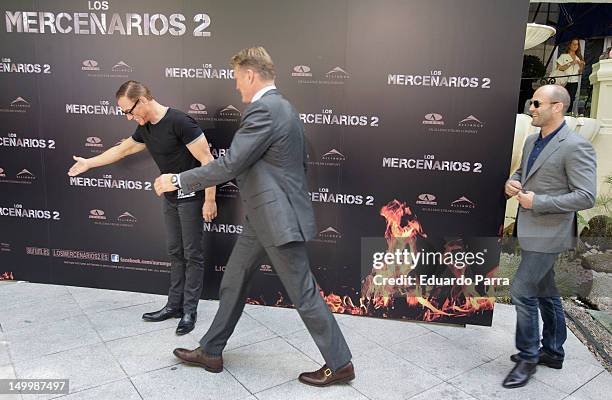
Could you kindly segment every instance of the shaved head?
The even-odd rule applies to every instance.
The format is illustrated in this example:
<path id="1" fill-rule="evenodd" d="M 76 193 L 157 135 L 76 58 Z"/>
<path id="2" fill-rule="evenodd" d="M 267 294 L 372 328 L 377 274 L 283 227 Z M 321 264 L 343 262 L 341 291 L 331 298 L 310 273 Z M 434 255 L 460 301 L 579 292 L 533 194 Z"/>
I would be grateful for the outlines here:
<path id="1" fill-rule="evenodd" d="M 567 90 L 563 86 L 557 85 L 544 85 L 537 90 L 541 93 L 551 102 L 558 102 L 563 104 L 562 112 L 564 113 L 568 110 L 571 100 L 570 96 Z"/>

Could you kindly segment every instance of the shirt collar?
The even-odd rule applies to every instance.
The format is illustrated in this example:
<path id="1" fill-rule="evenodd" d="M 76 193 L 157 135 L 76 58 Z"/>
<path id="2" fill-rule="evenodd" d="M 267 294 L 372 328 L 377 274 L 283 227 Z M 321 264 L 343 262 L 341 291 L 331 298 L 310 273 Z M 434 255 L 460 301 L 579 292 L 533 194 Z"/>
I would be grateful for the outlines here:
<path id="1" fill-rule="evenodd" d="M 539 141 L 549 142 L 566 124 L 566 123 L 564 120 L 561 125 L 559 127 L 544 138 L 542 138 L 541 132 L 538 138 Z"/>
<path id="2" fill-rule="evenodd" d="M 271 90 L 276 89 L 276 86 L 274 84 L 266 86 L 258 91 L 253 97 L 251 101 L 251 103 L 252 103 L 258 100 L 266 93 Z"/>

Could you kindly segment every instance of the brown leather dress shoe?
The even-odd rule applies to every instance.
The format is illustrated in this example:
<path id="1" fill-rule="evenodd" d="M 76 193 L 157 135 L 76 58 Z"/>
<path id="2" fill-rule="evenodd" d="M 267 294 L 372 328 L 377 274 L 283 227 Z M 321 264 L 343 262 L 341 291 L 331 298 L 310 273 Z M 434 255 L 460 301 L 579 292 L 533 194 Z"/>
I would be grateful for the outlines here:
<path id="1" fill-rule="evenodd" d="M 326 386 L 336 383 L 347 383 L 355 378 L 354 368 L 352 362 L 349 362 L 348 364 L 334 372 L 325 365 L 319 370 L 312 372 L 306 372 L 299 375 L 299 381 L 305 384 L 319 387 Z"/>
<path id="2" fill-rule="evenodd" d="M 198 366 L 202 367 L 206 370 L 213 373 L 219 373 L 223 371 L 223 358 L 220 356 L 213 357 L 208 355 L 204 353 L 200 347 L 193 350 L 190 350 L 182 348 L 177 348 L 172 352 L 176 357 L 189 364 Z"/>

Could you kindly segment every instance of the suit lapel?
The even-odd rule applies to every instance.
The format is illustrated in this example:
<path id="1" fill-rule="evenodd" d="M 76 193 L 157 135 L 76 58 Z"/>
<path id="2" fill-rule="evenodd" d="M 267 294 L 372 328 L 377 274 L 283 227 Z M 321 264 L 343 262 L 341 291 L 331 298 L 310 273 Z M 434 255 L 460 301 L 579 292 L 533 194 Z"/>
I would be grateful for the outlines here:
<path id="1" fill-rule="evenodd" d="M 539 155 L 535 161 L 529 173 L 525 179 L 525 182 L 535 173 L 554 152 L 558 150 L 562 143 L 567 137 L 570 131 L 566 124 L 546 146 Z M 530 148 L 533 149 L 533 143 Z M 527 161 L 529 157 L 527 154 Z M 532 152 L 530 150 L 529 154 Z"/>

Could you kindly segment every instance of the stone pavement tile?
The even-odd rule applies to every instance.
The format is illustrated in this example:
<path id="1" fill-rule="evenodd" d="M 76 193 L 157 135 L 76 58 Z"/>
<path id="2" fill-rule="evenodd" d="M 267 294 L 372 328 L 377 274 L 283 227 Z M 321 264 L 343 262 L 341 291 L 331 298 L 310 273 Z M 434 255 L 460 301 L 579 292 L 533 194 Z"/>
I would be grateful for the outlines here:
<path id="1" fill-rule="evenodd" d="M 355 331 L 365 337 L 369 340 L 383 346 L 388 346 L 397 343 L 422 335 L 429 333 L 430 331 L 422 326 L 424 324 L 419 324 L 409 321 L 395 320 L 374 318 L 358 316 L 347 316 L 340 319 L 341 327 L 345 327 Z"/>
<path id="2" fill-rule="evenodd" d="M 141 400 L 141 398 L 134 386 L 129 379 L 124 379 L 99 386 L 62 397 L 61 400 L 118 400 L 116 399 L 125 400 Z"/>
<path id="3" fill-rule="evenodd" d="M 316 345 L 309 332 L 305 329 L 303 330 L 283 337 L 283 338 L 306 355 L 319 364 L 323 365 L 324 361 Z M 353 357 L 372 351 L 376 349 L 382 350 L 383 348 L 377 344 L 367 339 L 360 334 L 349 328 L 343 327 L 342 332 L 352 353 Z"/>
<path id="4" fill-rule="evenodd" d="M 319 388 L 303 384 L 296 380 L 288 382 L 263 391 L 256 394 L 257 399 L 262 400 L 319 400 L 323 399 L 344 400 L 369 400 L 364 396 L 353 388 L 350 384 L 338 384 L 323 388 Z"/>
<path id="5" fill-rule="evenodd" d="M 95 344 L 45 356 L 36 359 L 20 362 L 14 364 L 17 377 L 21 379 L 38 379 L 42 378 L 53 379 L 69 379 L 70 393 L 118 380 L 127 377 L 120 366 L 103 344 Z M 41 396 L 28 395 L 28 398 L 45 399 L 58 396 L 41 395 Z"/>
<path id="6" fill-rule="evenodd" d="M 180 360 L 174 356 L 173 351 L 175 348 L 180 347 L 192 349 L 198 346 L 197 341 L 189 335 L 177 336 L 175 333 L 175 328 L 170 328 L 106 342 L 107 347 L 124 369 L 128 376 L 132 376 L 178 364 Z"/>
<path id="7" fill-rule="evenodd" d="M 305 329 L 305 326 L 296 310 L 292 308 L 268 307 L 255 307 L 245 312 L 257 321 L 278 335 L 287 335 Z"/>
<path id="8" fill-rule="evenodd" d="M 491 361 L 488 357 L 463 347 L 460 342 L 450 340 L 433 332 L 426 335 L 420 336 L 389 347 L 389 350 L 403 358 L 414 363 L 429 372 L 444 380 L 447 380 L 464 372 L 474 368 L 486 362 Z"/>
<path id="9" fill-rule="evenodd" d="M 501 385 L 504 379 L 514 366 L 514 363 L 508 359 L 502 359 L 500 358 L 463 373 L 447 382 L 454 386 L 480 400 L 525 400 L 529 399 L 546 400 L 560 400 L 567 396 L 567 394 L 543 383 L 542 382 L 532 378 L 528 384 L 522 388 L 506 389 Z"/>
<path id="10" fill-rule="evenodd" d="M 568 399 L 577 400 L 599 400 L 609 398 L 612 394 L 612 374 L 606 371 L 602 371 L 602 372 L 572 394 Z"/>
<path id="11" fill-rule="evenodd" d="M 93 328 L 89 320 L 85 315 L 81 315 L 50 323 L 41 325 L 34 325 L 11 331 L 6 334 L 13 362 L 18 362 L 40 357 L 46 355 L 84 346 L 100 343 L 101 339 L 98 334 Z"/>
<path id="12" fill-rule="evenodd" d="M 94 328 L 100 335 L 104 341 L 108 341 L 120 338 L 132 336 L 173 327 L 176 328 L 180 319 L 174 318 L 159 322 L 149 322 L 142 320 L 142 314 L 157 309 L 151 305 L 156 303 L 147 304 L 134 306 L 92 314 L 89 316 Z"/>
<path id="13" fill-rule="evenodd" d="M 5 333 L 1 332 L 0 333 L 0 367 L 11 363 L 9 352 L 9 342 L 7 337 Z"/>
<path id="14" fill-rule="evenodd" d="M 0 304 L 7 308 L 16 305 L 22 305 L 26 303 L 35 302 L 45 300 L 50 298 L 54 299 L 58 297 L 65 296 L 70 294 L 66 286 L 45 284 L 40 284 L 25 282 L 12 282 L 10 283 L 4 283 L 0 285 Z"/>
<path id="15" fill-rule="evenodd" d="M 14 304 L 3 309 L 2 317 L 0 323 L 4 332 L 23 328 L 36 324 L 40 326 L 43 324 L 54 322 L 79 315 L 83 315 L 82 311 L 76 302 L 69 293 L 51 299 L 41 299 L 24 303 Z"/>
<path id="16" fill-rule="evenodd" d="M 301 372 L 317 370 L 321 367 L 281 338 L 274 338 L 269 340 L 238 348 L 224 353 L 224 366 L 238 381 L 252 393 L 258 392 L 296 379 Z"/>
<path id="17" fill-rule="evenodd" d="M 441 383 L 440 379 L 416 365 L 403 359 L 387 350 L 381 349 L 353 358 L 356 379 L 350 384 L 361 393 L 373 400 L 405 399 L 423 392 Z"/>
<path id="18" fill-rule="evenodd" d="M 145 373 L 131 378 L 134 385 L 144 400 L 165 400 L 170 399 L 193 400 L 238 400 L 246 398 L 251 395 L 227 370 L 220 373 L 211 373 L 200 367 L 180 364 L 179 365 Z"/>
<path id="19" fill-rule="evenodd" d="M 277 336 L 276 334 L 247 314 L 243 313 L 236 326 L 234 331 L 230 337 L 224 351 L 228 351 L 240 347 L 272 338 Z M 210 323 L 204 323 L 200 321 L 198 315 L 198 323 L 195 328 L 190 334 L 194 339 L 197 347 L 200 339 L 207 332 Z"/>
<path id="20" fill-rule="evenodd" d="M 566 393 L 571 393 L 576 390 L 595 377 L 603 371 L 603 367 L 597 367 L 584 361 L 576 359 L 568 359 L 564 361 L 563 368 L 559 370 L 550 368 L 543 366 L 538 366 L 537 372 L 535 378 L 544 383 Z"/>
<path id="21" fill-rule="evenodd" d="M 413 397 L 408 398 L 411 400 L 477 400 L 471 396 L 451 385 L 445 382 L 440 384 Z"/>
<path id="22" fill-rule="evenodd" d="M 150 294 L 101 289 L 79 288 L 83 290 L 71 291 L 73 297 L 86 314 L 90 314 L 104 311 L 126 307 L 135 305 L 159 302 L 158 296 Z"/>

